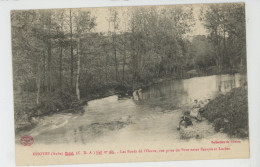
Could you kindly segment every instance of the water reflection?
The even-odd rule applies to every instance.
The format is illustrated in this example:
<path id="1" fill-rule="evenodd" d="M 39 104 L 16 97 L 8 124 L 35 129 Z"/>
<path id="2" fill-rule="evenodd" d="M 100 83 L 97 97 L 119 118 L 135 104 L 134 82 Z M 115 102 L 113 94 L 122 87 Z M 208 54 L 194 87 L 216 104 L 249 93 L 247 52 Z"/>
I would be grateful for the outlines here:
<path id="1" fill-rule="evenodd" d="M 247 83 L 247 79 L 245 75 L 242 75 L 236 74 L 234 75 L 220 75 L 216 76 L 216 82 L 218 89 L 219 92 L 226 93 L 230 91 L 232 89 L 238 87 L 243 86 Z"/>
<path id="2" fill-rule="evenodd" d="M 141 105 L 145 104 L 154 107 L 158 106 L 167 109 L 175 109 L 188 104 L 192 103 L 195 99 L 199 101 L 204 101 L 215 98 L 218 95 L 223 93 L 224 94 L 228 92 L 233 88 L 243 86 L 246 82 L 246 75 L 234 74 L 236 75 L 219 75 L 203 77 L 197 77 L 189 79 L 179 80 L 166 81 L 162 83 L 152 86 L 146 90 L 142 90 L 142 98 L 139 96 L 137 100 L 133 97 L 134 101 L 142 101 L 142 102 L 135 103 Z"/>
<path id="3" fill-rule="evenodd" d="M 117 95 L 90 101 L 83 108 L 83 112 L 76 113 L 72 114 L 68 113 L 56 114 L 44 117 L 42 121 L 33 129 L 28 134 L 34 137 L 36 143 L 46 143 L 50 144 L 61 143 L 76 143 L 85 144 L 94 142 L 103 143 L 134 141 L 155 141 L 164 139 L 167 140 L 179 140 L 179 133 L 176 129 L 183 110 L 191 104 L 196 99 L 202 101 L 215 98 L 219 94 L 225 93 L 236 87 L 243 86 L 246 82 L 246 76 L 237 74 L 235 75 L 229 75 L 198 77 L 189 79 L 166 81 L 152 86 L 144 90 L 137 90 L 138 98 L 125 98 L 120 101 Z"/>

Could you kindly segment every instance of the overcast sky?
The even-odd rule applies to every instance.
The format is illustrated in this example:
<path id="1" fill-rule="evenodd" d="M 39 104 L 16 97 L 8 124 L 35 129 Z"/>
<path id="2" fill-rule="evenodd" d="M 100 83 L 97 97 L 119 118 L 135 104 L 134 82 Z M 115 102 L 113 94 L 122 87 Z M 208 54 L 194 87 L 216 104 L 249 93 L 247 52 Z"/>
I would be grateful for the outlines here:
<path id="1" fill-rule="evenodd" d="M 97 22 L 97 26 L 95 27 L 95 31 L 98 32 L 107 32 L 109 28 L 109 24 L 107 20 L 107 19 L 109 15 L 109 9 L 107 8 L 95 8 L 91 11 L 93 15 L 97 17 L 96 24 Z M 195 25 L 193 29 L 191 30 L 194 31 L 187 35 L 203 35 L 207 34 L 206 30 L 203 25 L 201 21 L 199 20 L 200 10 L 202 6 L 203 5 L 192 5 L 193 8 L 193 12 L 195 20 Z M 121 20 L 120 27 L 122 28 L 124 24 L 122 22 L 126 20 L 120 17 L 120 20 Z M 119 14 L 121 17 L 122 13 L 122 12 L 119 12 Z M 126 7 L 123 7 L 119 9 L 123 9 Z M 121 11 L 123 10 L 118 10 Z"/>

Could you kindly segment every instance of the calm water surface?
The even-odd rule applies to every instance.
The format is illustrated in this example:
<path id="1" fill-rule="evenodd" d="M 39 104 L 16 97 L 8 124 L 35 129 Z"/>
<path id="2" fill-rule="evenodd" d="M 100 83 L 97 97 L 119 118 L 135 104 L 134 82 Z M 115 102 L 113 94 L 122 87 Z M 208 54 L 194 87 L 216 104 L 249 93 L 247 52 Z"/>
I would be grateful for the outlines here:
<path id="1" fill-rule="evenodd" d="M 127 98 L 119 99 L 117 95 L 90 101 L 84 107 L 84 112 L 75 114 L 69 113 L 62 113 L 49 116 L 43 117 L 35 128 L 27 132 L 22 132 L 33 136 L 35 143 L 49 144 L 64 143 L 75 143 L 79 144 L 94 143 L 106 143 L 130 141 L 148 141 L 169 140 L 180 140 L 180 135 L 176 128 L 183 111 L 189 110 L 194 100 L 196 99 L 203 102 L 209 99 L 214 99 L 218 94 L 229 92 L 232 88 L 241 86 L 246 79 L 245 75 L 236 74 L 234 75 L 218 75 L 179 80 L 166 81 L 152 86 L 147 89 L 142 91 L 139 95 L 140 99 L 137 101 L 132 98 Z M 18 141 L 21 136 L 17 135 L 16 137 Z"/>

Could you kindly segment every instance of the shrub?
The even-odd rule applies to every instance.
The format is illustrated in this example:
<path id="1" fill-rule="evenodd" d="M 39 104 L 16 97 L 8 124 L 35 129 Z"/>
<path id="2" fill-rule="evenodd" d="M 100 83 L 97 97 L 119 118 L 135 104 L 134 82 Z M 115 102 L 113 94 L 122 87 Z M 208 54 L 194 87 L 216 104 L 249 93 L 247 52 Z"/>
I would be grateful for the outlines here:
<path id="1" fill-rule="evenodd" d="M 73 101 L 77 100 L 76 99 L 75 95 L 73 95 L 69 92 L 71 91 L 60 90 L 58 90 L 54 92 L 48 92 L 42 95 L 41 98 L 40 104 L 37 108 L 40 112 L 40 114 L 44 114 L 45 113 L 61 111 L 61 110 L 70 108 L 71 105 Z"/>
<path id="2" fill-rule="evenodd" d="M 221 95 L 216 98 L 205 106 L 204 108 L 205 112 L 201 115 L 203 116 L 209 120 L 209 122 L 212 122 L 214 127 L 216 131 L 219 131 L 223 127 L 223 131 L 232 136 L 241 137 L 248 137 L 248 101 L 247 90 L 248 89 L 240 87 L 242 88 L 237 88 L 233 89 L 228 93 L 225 95 Z"/>

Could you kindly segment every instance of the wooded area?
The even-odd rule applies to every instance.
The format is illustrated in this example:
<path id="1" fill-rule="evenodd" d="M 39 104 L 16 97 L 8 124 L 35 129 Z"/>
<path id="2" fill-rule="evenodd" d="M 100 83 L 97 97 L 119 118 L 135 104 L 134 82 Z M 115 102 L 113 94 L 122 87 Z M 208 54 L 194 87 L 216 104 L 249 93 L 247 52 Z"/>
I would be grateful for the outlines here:
<path id="1" fill-rule="evenodd" d="M 106 20 L 109 24 L 108 30 L 104 32 L 98 32 L 94 29 L 99 26 L 96 20 L 99 16 L 93 14 L 92 9 L 64 9 L 42 10 L 31 10 L 11 11 L 12 32 L 13 71 L 15 106 L 15 115 L 16 121 L 29 119 L 33 116 L 51 112 L 58 112 L 62 110 L 72 108 L 79 105 L 81 99 L 90 99 L 102 97 L 112 93 L 128 94 L 132 91 L 145 85 L 153 83 L 160 79 L 169 78 L 186 78 L 195 76 L 242 72 L 246 72 L 246 47 L 245 14 L 244 4 L 232 4 L 212 4 L 201 7 L 199 18 L 209 34 L 203 35 L 191 35 L 195 22 L 193 6 L 138 7 L 114 8 L 110 9 Z"/>

